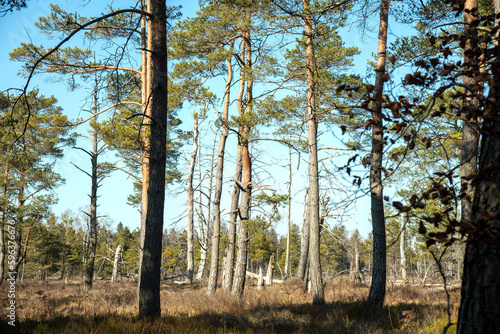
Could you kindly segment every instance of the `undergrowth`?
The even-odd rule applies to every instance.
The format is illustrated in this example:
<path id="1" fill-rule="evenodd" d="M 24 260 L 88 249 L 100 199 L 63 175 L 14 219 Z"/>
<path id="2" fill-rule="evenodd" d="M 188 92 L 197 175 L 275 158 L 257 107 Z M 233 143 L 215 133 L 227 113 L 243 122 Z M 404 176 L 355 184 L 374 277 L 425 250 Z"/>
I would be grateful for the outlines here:
<path id="1" fill-rule="evenodd" d="M 429 292 L 421 287 L 404 287 L 388 290 L 384 308 L 367 307 L 364 302 L 368 294 L 368 287 L 341 281 L 325 285 L 326 304 L 314 307 L 302 281 L 294 279 L 281 284 L 276 284 L 260 292 L 253 286 L 247 286 L 244 298 L 238 302 L 220 290 L 211 295 L 206 295 L 206 285 L 201 284 L 187 285 L 164 283 L 161 290 L 162 316 L 157 319 L 142 319 L 137 317 L 137 284 L 125 282 L 96 281 L 92 290 L 85 290 L 81 282 L 76 280 L 66 283 L 57 280 L 17 282 L 16 327 L 7 325 L 8 292 L 5 283 L 0 289 L 0 332 L 77 334 L 82 333 L 277 333 L 440 333 L 447 324 L 445 292 Z M 451 307 L 452 321 L 456 321 L 459 299 L 458 292 L 451 292 Z M 447 333 L 453 333 L 457 330 L 453 325 Z"/>

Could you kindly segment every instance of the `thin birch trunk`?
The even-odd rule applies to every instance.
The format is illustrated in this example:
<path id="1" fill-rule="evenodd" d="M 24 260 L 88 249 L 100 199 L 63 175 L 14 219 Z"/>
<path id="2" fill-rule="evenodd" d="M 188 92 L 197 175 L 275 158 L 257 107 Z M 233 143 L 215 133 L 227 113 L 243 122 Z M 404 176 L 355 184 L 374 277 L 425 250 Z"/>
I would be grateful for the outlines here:
<path id="1" fill-rule="evenodd" d="M 289 159 L 288 170 L 289 174 L 288 189 L 288 204 L 287 227 L 287 232 L 286 247 L 285 270 L 284 268 L 285 274 L 284 273 L 285 278 L 288 278 L 290 269 L 289 267 L 290 265 L 290 236 L 291 214 L 291 200 L 292 178 L 292 161 L 291 146 L 288 147 L 289 151 Z"/>

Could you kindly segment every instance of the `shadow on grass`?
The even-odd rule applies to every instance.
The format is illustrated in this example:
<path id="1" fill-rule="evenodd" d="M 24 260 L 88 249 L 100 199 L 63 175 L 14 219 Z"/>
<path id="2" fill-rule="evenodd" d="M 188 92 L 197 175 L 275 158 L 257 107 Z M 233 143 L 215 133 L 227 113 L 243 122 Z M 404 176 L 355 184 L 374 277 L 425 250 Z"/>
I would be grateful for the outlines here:
<path id="1" fill-rule="evenodd" d="M 260 306 L 248 309 L 242 310 L 237 314 L 208 312 L 190 316 L 186 314 L 173 316 L 167 315 L 157 319 L 146 319 L 111 314 L 105 315 L 61 317 L 55 317 L 39 321 L 25 320 L 16 323 L 16 327 L 9 326 L 3 319 L 0 325 L 0 333 L 67 333 L 71 334 L 86 333 L 197 333 L 315 333 L 430 333 L 435 331 L 423 331 L 428 314 L 437 311 L 436 305 L 414 304 L 408 304 L 402 303 L 381 308 L 368 307 L 361 301 L 353 302 L 337 302 L 316 306 L 309 304 L 304 304 L 273 306 Z"/>

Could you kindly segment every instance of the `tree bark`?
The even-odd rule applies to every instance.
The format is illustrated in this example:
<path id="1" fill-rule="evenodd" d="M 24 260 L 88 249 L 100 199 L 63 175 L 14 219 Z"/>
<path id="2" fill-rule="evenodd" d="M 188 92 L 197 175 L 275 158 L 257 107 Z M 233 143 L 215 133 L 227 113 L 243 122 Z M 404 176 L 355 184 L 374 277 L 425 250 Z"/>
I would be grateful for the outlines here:
<path id="1" fill-rule="evenodd" d="M 273 283 L 273 276 L 274 272 L 275 264 L 274 254 L 272 254 L 269 261 L 268 265 L 266 278 L 267 284 L 268 285 L 272 285 Z"/>
<path id="2" fill-rule="evenodd" d="M 151 21 L 144 16 L 141 17 L 141 45 L 142 49 L 141 54 L 142 60 L 141 83 L 141 93 L 142 111 L 144 115 L 142 119 L 142 126 L 143 130 L 140 135 L 141 155 L 141 208 L 140 217 L 141 221 L 140 238 L 138 281 L 138 287 L 140 286 L 141 274 L 141 266 L 143 262 L 144 232 L 145 233 L 146 216 L 148 207 L 148 192 L 150 169 L 150 162 L 149 160 L 151 147 L 150 140 L 146 131 L 150 127 L 151 113 L 151 75 L 152 57 L 151 53 L 152 47 L 152 32 Z M 142 10 L 151 14 L 151 0 L 142 0 Z"/>
<path id="3" fill-rule="evenodd" d="M 407 217 L 405 212 L 402 215 L 401 225 L 400 244 L 400 254 L 401 260 L 400 258 L 401 272 L 401 278 L 403 282 L 403 285 L 406 285 L 407 280 L 406 265 L 405 241 L 406 227 L 406 221 Z"/>
<path id="4" fill-rule="evenodd" d="M 90 215 L 89 213 L 90 221 L 89 241 L 90 241 L 88 258 L 87 263 L 85 284 L 86 288 L 92 288 L 95 258 L 97 243 L 97 200 L 98 178 L 97 170 L 98 164 L 97 160 L 98 158 L 98 148 L 97 129 L 94 125 L 93 130 L 93 148 L 91 157 L 92 169 L 91 174 Z M 97 85 L 94 94 L 94 112 L 97 112 Z"/>
<path id="5" fill-rule="evenodd" d="M 15 236 L 14 255 L 14 270 L 11 270 L 9 264 L 9 271 L 14 272 L 15 279 L 17 280 L 19 271 L 19 266 L 22 260 L 21 252 L 22 242 L 22 231 L 24 223 L 23 211 L 23 207 L 25 202 L 24 188 L 25 187 L 21 185 L 24 184 L 24 178 L 21 174 L 20 180 L 21 186 L 18 187 L 18 211 L 16 216 L 16 220 L 14 236 Z"/>
<path id="6" fill-rule="evenodd" d="M 498 281 L 500 274 L 500 250 L 497 246 L 499 237 L 494 231 L 500 229 L 500 220 L 496 214 L 491 218 L 487 218 L 491 212 L 497 212 L 500 205 L 500 174 L 497 166 L 500 162 L 500 137 L 500 118 L 484 124 L 488 131 L 484 131 L 479 164 L 479 170 L 483 171 L 476 192 L 472 212 L 479 235 L 469 235 L 464 261 L 461 303 L 459 312 L 457 333 L 461 334 L 470 333 L 497 333 L 500 326 L 500 288 Z"/>
<path id="7" fill-rule="evenodd" d="M 193 131 L 193 145 L 192 152 L 189 165 L 189 170 L 187 180 L 188 209 L 188 213 L 187 236 L 187 274 L 186 276 L 189 283 L 193 283 L 194 265 L 194 240 L 193 236 L 194 230 L 194 197 L 193 180 L 196 161 L 196 157 L 198 153 L 198 116 L 195 112 L 194 116 Z"/>
<path id="8" fill-rule="evenodd" d="M 290 270 L 290 236 L 291 214 L 291 200 L 292 178 L 292 161 L 291 146 L 289 146 L 289 159 L 288 170 L 289 174 L 288 189 L 288 202 L 287 225 L 287 232 L 285 260 L 284 279 L 288 278 Z"/>
<path id="9" fill-rule="evenodd" d="M 263 290 L 265 286 L 264 287 L 264 282 L 263 271 L 262 266 L 259 266 L 259 271 L 258 280 L 257 287 L 258 285 L 258 290 Z"/>
<path id="10" fill-rule="evenodd" d="M 471 209 L 472 219 L 466 222 L 470 225 L 464 260 L 460 307 L 459 311 L 457 333 L 461 334 L 478 333 L 497 333 L 500 326 L 500 286 L 498 282 L 500 275 L 500 256 L 499 239 L 500 219 L 498 215 L 500 204 L 500 173 L 498 167 L 500 163 L 500 119 L 497 112 L 483 116 L 482 135 L 481 147 L 479 151 L 479 161 L 478 172 L 475 179 L 476 185 Z M 495 57 L 491 70 L 493 81 L 483 110 L 497 110 L 500 103 L 500 66 L 498 62 L 500 55 L 497 33 L 494 37 Z M 477 1 L 467 1 L 468 12 L 477 17 Z M 494 0 L 494 8 L 497 18 L 500 13 L 500 1 Z M 500 21 L 496 19 L 496 25 Z"/>
<path id="11" fill-rule="evenodd" d="M 462 121 L 461 170 L 460 168 L 461 180 L 461 190 L 465 196 L 461 200 L 462 219 L 472 219 L 472 207 L 474 192 L 474 183 L 470 182 L 470 178 L 476 174 L 477 170 L 477 162 L 479 139 L 479 126 L 477 121 L 477 117 L 473 117 L 474 109 L 478 109 L 478 101 L 472 97 L 472 92 L 466 91 L 467 96 L 463 104 L 463 116 L 467 119 Z M 466 70 L 472 72 L 478 66 L 477 61 L 477 52 L 472 52 L 476 45 L 478 36 L 477 29 L 470 27 L 478 19 L 478 0 L 465 0 L 464 20 L 467 33 L 469 37 L 466 42 L 464 50 L 465 58 Z M 475 82 L 473 75 L 469 72 L 463 79 L 465 85 L 473 86 Z"/>
<path id="12" fill-rule="evenodd" d="M 324 293 L 320 257 L 320 228 L 319 205 L 319 182 L 318 165 L 317 142 L 317 133 L 318 121 L 316 111 L 316 94 L 315 61 L 313 49 L 313 35 L 312 18 L 309 0 L 302 0 L 303 6 L 305 14 L 304 21 L 304 26 L 306 39 L 307 101 L 307 116 L 308 138 L 309 160 L 309 185 L 308 208 L 308 217 L 310 232 L 309 252 L 311 287 L 311 292 L 313 300 L 313 304 L 324 304 Z"/>
<path id="13" fill-rule="evenodd" d="M 144 242 L 139 289 L 139 316 L 148 316 L 157 317 L 161 315 L 160 296 L 160 275 L 165 194 L 166 148 L 167 110 L 168 103 L 166 29 L 166 8 L 165 1 L 152 0 L 152 17 L 151 23 L 152 37 L 152 84 L 150 140 L 151 144 L 147 210 L 144 234 Z"/>
<path id="14" fill-rule="evenodd" d="M 207 290 L 208 293 L 212 293 L 216 291 L 218 278 L 219 250 L 220 236 L 220 223 L 221 215 L 220 204 L 223 186 L 223 175 L 224 163 L 225 147 L 229 129 L 228 126 L 228 119 L 230 100 L 230 90 L 232 82 L 233 73 L 232 70 L 231 59 L 229 56 L 226 62 L 228 74 L 225 89 L 224 107 L 222 125 L 222 132 L 220 136 L 217 165 L 216 180 L 216 188 L 213 203 L 213 207 L 214 213 L 213 220 L 212 241 L 211 256 L 210 273 Z M 230 48 L 232 49 L 234 45 L 233 41 Z"/>
<path id="15" fill-rule="evenodd" d="M 234 264 L 236 237 L 236 228 L 238 217 L 238 202 L 240 194 L 240 188 L 238 185 L 242 179 L 242 152 L 241 147 L 238 143 L 237 150 L 236 167 L 235 178 L 235 182 L 231 199 L 231 204 L 228 237 L 228 242 L 226 252 L 226 268 L 224 268 L 225 276 L 224 274 L 223 289 L 225 291 L 231 291 L 234 278 Z M 237 97 L 237 104 L 239 116 L 243 115 L 243 97 L 245 86 L 245 74 L 243 70 L 240 73 L 240 78 L 239 89 Z M 240 58 L 245 59 L 246 42 L 242 39 L 240 49 Z M 241 134 L 242 128 L 240 125 L 239 131 Z"/>
<path id="16" fill-rule="evenodd" d="M 208 255 L 209 242 L 211 238 L 211 234 L 214 230 L 210 231 L 211 212 L 212 202 L 212 194 L 214 174 L 215 148 L 217 141 L 217 133 L 216 133 L 213 141 L 210 165 L 209 182 L 208 188 L 206 192 L 207 202 L 206 210 L 207 210 L 206 216 L 200 215 L 199 223 L 200 229 L 200 236 L 199 240 L 200 248 L 200 259 L 199 264 L 198 271 L 195 278 L 199 281 L 203 278 L 204 273 Z M 200 178 L 200 182 L 202 178 L 201 175 L 201 167 L 200 163 L 201 159 L 201 152 L 200 150 L 199 162 Z M 200 214 L 202 211 L 202 205 L 201 196 L 202 192 L 200 187 Z"/>
<path id="17" fill-rule="evenodd" d="M 303 280 L 306 278 L 306 273 L 308 261 L 309 247 L 309 234 L 310 236 L 309 221 L 307 211 L 307 204 L 308 190 L 306 193 L 304 200 L 304 208 L 302 229 L 301 242 L 300 254 L 296 277 Z"/>
<path id="18" fill-rule="evenodd" d="M 387 43 L 388 15 L 390 0 L 381 0 L 380 11 L 380 19 L 378 41 L 378 54 L 374 95 L 374 99 L 372 107 L 372 143 L 370 173 L 371 213 L 373 229 L 373 263 L 372 280 L 367 303 L 372 305 L 382 306 L 385 298 L 386 280 L 386 235 L 383 196 L 382 173 L 382 164 L 383 156 L 384 136 L 382 112 L 383 92 Z"/>
<path id="19" fill-rule="evenodd" d="M 115 254 L 113 266 L 112 277 L 111 281 L 113 282 L 117 281 L 118 269 L 122 246 L 120 245 L 118 245 L 116 249 Z"/>
<path id="20" fill-rule="evenodd" d="M 248 245 L 249 240 L 247 226 L 250 216 L 251 188 L 252 175 L 251 158 L 249 150 L 249 138 L 251 128 L 247 123 L 243 124 L 239 139 L 239 145 L 241 149 L 241 153 L 243 174 L 242 191 L 240 200 L 239 213 L 240 218 L 238 226 L 238 247 L 237 258 L 232 289 L 231 293 L 234 298 L 241 299 L 243 296 L 246 276 Z M 243 33 L 243 39 L 245 43 L 246 55 L 245 71 L 246 81 L 246 106 L 245 115 L 251 114 L 253 105 L 253 77 L 251 72 L 252 68 L 252 53 L 250 31 L 246 30 Z M 247 14 L 247 18 L 250 23 L 252 16 L 250 10 Z"/>

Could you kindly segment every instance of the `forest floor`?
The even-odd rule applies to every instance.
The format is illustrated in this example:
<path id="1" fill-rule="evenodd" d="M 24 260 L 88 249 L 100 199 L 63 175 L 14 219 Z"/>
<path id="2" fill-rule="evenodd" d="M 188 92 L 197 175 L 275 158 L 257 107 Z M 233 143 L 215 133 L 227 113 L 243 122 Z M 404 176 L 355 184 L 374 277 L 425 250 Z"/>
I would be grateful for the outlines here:
<path id="1" fill-rule="evenodd" d="M 162 317 L 154 320 L 137 318 L 136 283 L 124 282 L 96 281 L 92 290 L 85 291 L 80 280 L 71 280 L 67 283 L 62 280 L 26 280 L 16 283 L 16 316 L 15 327 L 8 325 L 8 290 L 6 282 L 0 287 L 0 333 L 72 333 L 184 333 L 188 334 L 207 333 L 411 333 L 441 333 L 448 322 L 446 293 L 429 291 L 421 287 L 388 288 L 385 307 L 381 308 L 366 307 L 363 302 L 368 295 L 369 287 L 340 280 L 325 285 L 326 304 L 321 306 L 311 306 L 311 296 L 304 292 L 304 283 L 296 278 L 260 291 L 254 286 L 247 286 L 243 301 L 235 301 L 221 291 L 211 295 L 206 295 L 206 284 L 181 285 L 172 283 L 162 283 L 161 296 Z M 460 294 L 459 290 L 450 292 L 450 303 L 451 321 L 455 322 L 457 318 Z M 451 326 L 447 333 L 456 333 L 456 326 Z"/>

